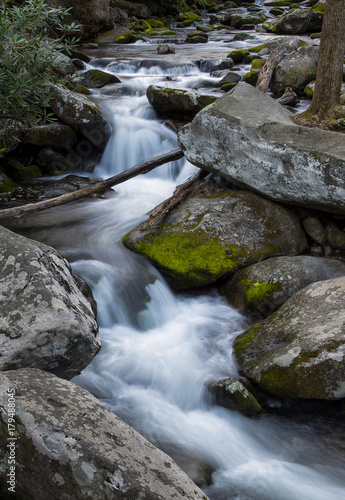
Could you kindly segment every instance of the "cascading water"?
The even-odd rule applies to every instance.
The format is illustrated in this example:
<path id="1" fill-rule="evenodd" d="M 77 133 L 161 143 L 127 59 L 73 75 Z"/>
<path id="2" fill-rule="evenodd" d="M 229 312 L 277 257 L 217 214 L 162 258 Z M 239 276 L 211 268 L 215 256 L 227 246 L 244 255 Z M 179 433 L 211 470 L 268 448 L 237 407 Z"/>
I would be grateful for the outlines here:
<path id="1" fill-rule="evenodd" d="M 163 167 L 118 186 L 115 194 L 104 200 L 89 200 L 33 216 L 32 221 L 35 227 L 29 235 L 54 246 L 71 259 L 74 272 L 84 277 L 91 286 L 98 304 L 98 317 L 103 348 L 93 361 L 74 382 L 89 390 L 113 411 L 181 463 L 203 462 L 213 469 L 213 485 L 204 490 L 214 500 L 340 500 L 344 498 L 345 474 L 338 457 L 336 445 L 325 441 L 318 426 L 271 415 L 264 415 L 253 421 L 233 411 L 213 405 L 205 388 L 208 382 L 238 375 L 231 351 L 231 342 L 243 327 L 243 318 L 216 294 L 193 297 L 175 295 L 157 271 L 143 259 L 125 249 L 121 244 L 123 235 L 144 219 L 146 212 L 171 195 L 176 183 L 191 174 L 194 168 L 184 161 Z M 103 108 L 113 124 L 114 133 L 96 170 L 97 175 L 106 177 L 176 147 L 176 135 L 157 120 L 145 97 L 140 95 L 135 97 L 101 98 Z M 146 86 L 158 77 L 140 70 L 141 86 Z"/>

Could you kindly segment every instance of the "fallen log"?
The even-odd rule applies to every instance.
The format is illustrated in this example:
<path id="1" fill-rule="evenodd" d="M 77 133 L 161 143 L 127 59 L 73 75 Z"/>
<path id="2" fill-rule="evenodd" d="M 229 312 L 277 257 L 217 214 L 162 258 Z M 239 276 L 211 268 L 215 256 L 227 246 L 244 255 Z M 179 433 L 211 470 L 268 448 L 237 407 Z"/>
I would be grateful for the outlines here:
<path id="1" fill-rule="evenodd" d="M 126 181 L 138 175 L 144 174 L 163 164 L 180 159 L 185 155 L 179 148 L 163 155 L 159 156 L 137 165 L 123 172 L 104 180 L 90 187 L 77 190 L 73 192 L 64 194 L 60 196 L 38 202 L 11 208 L 0 210 L 0 219 L 15 217 L 17 218 L 25 215 L 72 202 L 91 195 L 104 192 L 106 189 Z"/>
<path id="2" fill-rule="evenodd" d="M 256 86 L 259 90 L 265 93 L 268 90 L 270 83 L 274 70 L 277 65 L 283 58 L 285 56 L 286 50 L 285 48 L 277 48 L 272 51 L 260 72 Z"/>
<path id="3" fill-rule="evenodd" d="M 167 199 L 146 214 L 151 218 L 146 221 L 140 225 L 140 231 L 144 231 L 150 228 L 155 224 L 161 220 L 167 212 L 173 208 L 186 198 L 187 196 L 193 189 L 199 179 L 199 174 L 195 174 L 192 178 L 188 180 L 184 183 L 176 187 L 172 196 Z"/>

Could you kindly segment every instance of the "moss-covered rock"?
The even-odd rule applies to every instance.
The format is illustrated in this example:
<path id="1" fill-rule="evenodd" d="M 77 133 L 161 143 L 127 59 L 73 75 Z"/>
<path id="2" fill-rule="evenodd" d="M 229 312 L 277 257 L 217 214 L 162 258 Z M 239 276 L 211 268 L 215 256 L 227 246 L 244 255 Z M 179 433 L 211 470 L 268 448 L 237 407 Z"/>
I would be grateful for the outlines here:
<path id="1" fill-rule="evenodd" d="M 252 60 L 251 65 L 251 69 L 254 70 L 261 70 L 261 69 L 264 65 L 266 61 L 262 59 L 258 58 L 256 58 Z"/>
<path id="2" fill-rule="evenodd" d="M 9 194 L 15 191 L 18 187 L 18 185 L 5 175 L 0 172 L 0 195 L 7 194 Z"/>
<path id="3" fill-rule="evenodd" d="M 144 31 L 145 35 L 150 36 L 167 36 L 176 35 L 176 31 L 171 29 L 165 28 L 149 28 Z"/>
<path id="4" fill-rule="evenodd" d="M 31 127 L 25 130 L 23 134 L 22 141 L 26 143 L 44 147 L 53 147 L 61 149 L 67 149 L 73 146 L 77 141 L 77 137 L 72 128 L 61 123 L 52 123 L 33 127 Z"/>
<path id="5" fill-rule="evenodd" d="M 320 1 L 316 3 L 316 4 L 312 6 L 312 11 L 319 14 L 323 14 L 324 13 L 325 5 L 325 0 L 320 0 Z"/>
<path id="6" fill-rule="evenodd" d="M 9 167 L 11 171 L 11 176 L 14 180 L 18 182 L 36 178 L 41 176 L 41 172 L 39 168 L 35 165 L 25 166 L 20 163 L 21 162 L 15 161 L 11 161 L 13 162 L 9 162 Z"/>
<path id="7" fill-rule="evenodd" d="M 161 223 L 151 229 L 141 231 L 140 226 L 125 236 L 124 243 L 128 248 L 144 256 L 159 268 L 175 289 L 182 289 L 209 285 L 235 273 L 239 268 L 275 255 L 294 254 L 299 253 L 306 245 L 305 238 L 298 221 L 292 213 L 249 192 L 223 190 L 214 194 L 202 194 L 190 196 L 177 207 L 166 215 Z"/>
<path id="8" fill-rule="evenodd" d="M 241 372 L 247 376 L 252 383 L 269 393 L 279 397 L 335 400 L 345 398 L 345 277 L 313 283 L 294 295 L 272 315 L 259 324 L 254 325 L 237 338 L 234 343 L 234 351 Z"/>
<path id="9" fill-rule="evenodd" d="M 248 72 L 244 75 L 244 81 L 249 84 L 255 87 L 259 76 L 260 70 L 256 69 L 257 70 L 252 70 Z"/>
<path id="10" fill-rule="evenodd" d="M 263 409 L 255 398 L 241 382 L 233 378 L 228 378 L 207 386 L 210 392 L 215 398 L 218 404 L 225 407 L 236 410 L 248 417 L 253 417 L 259 415 Z"/>
<path id="11" fill-rule="evenodd" d="M 191 11 L 183 11 L 185 12 L 181 12 L 178 17 L 180 21 L 186 21 L 186 20 L 194 22 L 197 21 L 202 21 L 202 17 L 199 15 Z"/>
<path id="12" fill-rule="evenodd" d="M 123 35 L 126 35 L 131 32 L 128 28 L 124 27 L 116 27 L 111 30 L 98 34 L 94 41 L 97 44 L 103 45 L 106 44 L 110 44 L 115 43 L 115 42 L 119 37 Z"/>
<path id="13" fill-rule="evenodd" d="M 249 315 L 260 315 L 264 317 L 278 309 L 285 301 L 295 293 L 311 283 L 338 277 L 345 276 L 345 263 L 331 259 L 308 256 L 299 256 L 293 257 L 286 256 L 282 257 L 275 257 L 247 267 L 237 272 L 234 277 L 223 286 L 221 292 L 227 299 L 230 304 L 244 314 Z"/>
<path id="14" fill-rule="evenodd" d="M 113 74 L 108 73 L 98 69 L 91 69 L 82 74 L 78 83 L 84 86 L 91 88 L 100 88 L 107 84 L 116 83 L 121 83 L 121 81 L 118 77 Z"/>
<path id="15" fill-rule="evenodd" d="M 268 32 L 279 34 L 291 35 L 302 34 L 306 32 L 312 17 L 312 10 L 308 9 L 298 8 L 299 9 L 294 9 L 285 14 L 274 19 L 275 20 L 269 19 L 263 23 L 262 27 Z"/>
<path id="16" fill-rule="evenodd" d="M 236 63 L 241 63 L 245 61 L 246 61 L 246 57 L 250 55 L 250 52 L 247 50 L 237 49 L 232 51 L 226 56 L 229 57 Z"/>
<path id="17" fill-rule="evenodd" d="M 165 87 L 161 87 L 150 85 L 147 90 L 146 94 L 150 103 L 158 113 L 175 118 L 184 119 L 184 120 L 193 118 L 199 111 L 216 100 L 216 96 L 204 95 L 193 92 L 177 89 L 173 89 Z"/>

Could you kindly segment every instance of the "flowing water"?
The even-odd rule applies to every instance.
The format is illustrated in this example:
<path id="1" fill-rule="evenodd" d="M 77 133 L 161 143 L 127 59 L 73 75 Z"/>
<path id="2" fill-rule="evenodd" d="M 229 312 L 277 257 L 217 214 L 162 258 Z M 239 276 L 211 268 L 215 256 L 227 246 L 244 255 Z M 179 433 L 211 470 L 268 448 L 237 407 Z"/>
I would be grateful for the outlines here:
<path id="1" fill-rule="evenodd" d="M 117 186 L 115 193 L 102 200 L 82 201 L 40 213 L 20 222 L 17 230 L 57 248 L 71 260 L 74 272 L 84 277 L 91 286 L 97 302 L 102 348 L 94 360 L 74 381 L 91 392 L 117 414 L 154 443 L 172 455 L 182 465 L 188 463 L 206 464 L 214 471 L 212 485 L 203 489 L 214 500 L 340 500 L 344 498 L 345 474 L 342 464 L 344 453 L 343 427 L 329 417 L 295 418 L 267 414 L 253 420 L 243 417 L 239 413 L 213 405 L 205 388 L 207 382 L 238 375 L 231 349 L 232 341 L 244 327 L 244 319 L 214 292 L 201 296 L 187 296 L 173 293 L 158 271 L 143 259 L 123 248 L 121 238 L 146 217 L 146 212 L 171 195 L 175 186 L 196 170 L 183 159 Z M 163 68 L 156 64 L 146 69 L 126 60 L 106 67 L 125 81 L 127 89 L 115 97 L 96 95 L 113 127 L 113 134 L 95 172 L 97 176 L 107 177 L 150 158 L 176 148 L 176 134 L 156 117 L 145 96 L 145 89 L 151 83 L 165 82 L 167 76 L 173 76 L 175 81 L 168 83 L 178 87 L 192 86 L 194 80 L 209 79 L 209 75 L 202 74 L 192 62 L 173 68 Z"/>

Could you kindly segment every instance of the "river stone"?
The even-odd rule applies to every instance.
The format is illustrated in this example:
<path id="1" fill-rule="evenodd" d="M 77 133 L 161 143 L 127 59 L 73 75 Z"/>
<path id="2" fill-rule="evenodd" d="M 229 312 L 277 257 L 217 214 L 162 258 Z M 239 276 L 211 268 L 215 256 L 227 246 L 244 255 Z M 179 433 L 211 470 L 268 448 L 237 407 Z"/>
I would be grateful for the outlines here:
<path id="1" fill-rule="evenodd" d="M 288 35 L 295 35 L 305 33 L 309 25 L 312 18 L 312 9 L 299 8 L 297 9 L 292 9 L 285 14 L 274 19 L 269 19 L 263 23 L 262 27 L 268 32 L 279 34 Z"/>
<path id="2" fill-rule="evenodd" d="M 158 113 L 170 116 L 174 118 L 183 119 L 187 118 L 191 119 L 202 109 L 215 101 L 217 97 L 209 95 L 201 95 L 197 93 L 184 90 L 161 87 L 150 85 L 147 89 L 146 95 L 150 103 Z"/>
<path id="3" fill-rule="evenodd" d="M 10 370 L 25 367 L 35 367 L 52 372 L 66 379 L 74 377 L 89 364 L 100 348 L 100 340 L 98 334 L 98 327 L 90 303 L 80 291 L 71 273 L 69 264 L 57 251 L 45 245 L 15 234 L 0 226 L 0 305 L 0 370 Z"/>
<path id="4" fill-rule="evenodd" d="M 222 406 L 238 411 L 246 416 L 250 417 L 257 416 L 262 410 L 261 406 L 255 398 L 241 382 L 233 378 L 229 378 L 207 385 L 210 392 L 215 398 L 217 403 Z"/>
<path id="5" fill-rule="evenodd" d="M 8 408 L 9 394 L 14 396 L 17 445 L 16 450 L 16 464 L 17 468 L 15 497 L 30 500 L 87 500 L 117 500 L 121 499 L 174 500 L 181 498 L 192 500 L 207 500 L 206 496 L 175 463 L 170 457 L 155 447 L 137 432 L 121 420 L 88 392 L 72 383 L 37 369 L 23 369 L 0 373 L 0 407 L 3 415 L 0 420 L 1 452 L 0 465 L 3 471 L 8 469 L 9 448 L 7 416 L 5 412 Z M 0 490 L 7 499 L 7 477 L 3 472 L 0 482 Z"/>
<path id="6" fill-rule="evenodd" d="M 317 46 L 305 45 L 284 57 L 276 67 L 270 84 L 270 88 L 275 94 L 280 94 L 284 93 L 286 87 L 290 87 L 297 93 L 303 94 L 306 85 L 316 79 L 316 71 L 318 59 L 319 47 Z"/>
<path id="7" fill-rule="evenodd" d="M 28 128 L 25 131 L 22 138 L 23 142 L 44 147 L 68 148 L 73 146 L 77 141 L 77 137 L 72 128 L 61 123 L 52 123 Z"/>
<path id="8" fill-rule="evenodd" d="M 326 258 L 307 256 L 286 256 L 271 258 L 238 271 L 232 279 L 222 288 L 221 293 L 226 296 L 228 302 L 242 313 L 250 315 L 254 312 L 266 316 L 272 313 L 297 291 L 314 282 L 345 276 L 345 262 Z"/>
<path id="9" fill-rule="evenodd" d="M 142 255 L 156 265 L 175 289 L 183 289 L 210 285 L 234 273 L 240 268 L 276 255 L 296 255 L 306 247 L 306 240 L 297 217 L 289 211 L 249 192 L 222 190 L 214 194 L 199 194 L 191 195 L 168 213 L 161 222 L 147 230 L 143 230 L 140 225 L 125 236 L 124 243 L 128 248 Z"/>
<path id="10" fill-rule="evenodd" d="M 89 38 L 101 31 L 105 31 L 112 28 L 114 24 L 113 23 L 110 10 L 109 0 L 85 0 L 81 1 L 75 0 L 60 0 L 59 3 L 64 5 L 67 7 L 72 7 L 72 18 L 83 25 L 83 38 Z"/>
<path id="11" fill-rule="evenodd" d="M 313 241 L 319 245 L 323 245 L 325 244 L 327 239 L 326 236 L 326 232 L 322 224 L 318 218 L 314 217 L 308 217 L 303 220 L 303 226 L 307 234 Z"/>
<path id="12" fill-rule="evenodd" d="M 5 195 L 13 193 L 18 187 L 19 186 L 8 177 L 0 172 L 0 198 L 2 197 L 1 195 L 5 194 Z"/>
<path id="13" fill-rule="evenodd" d="M 264 391 L 279 397 L 335 400 L 345 398 L 345 277 L 313 283 L 294 295 L 272 315 L 262 322 L 253 326 L 235 339 L 234 350 L 241 372 Z"/>
<path id="14" fill-rule="evenodd" d="M 80 77 L 78 84 L 91 88 L 100 88 L 108 84 L 117 83 L 121 83 L 121 81 L 116 75 L 105 72 L 98 69 L 92 69 L 83 73 Z"/>
<path id="15" fill-rule="evenodd" d="M 240 82 L 235 88 L 196 115 L 192 123 L 182 128 L 178 137 L 180 146 L 189 161 L 201 168 L 221 176 L 241 187 L 247 187 L 276 201 L 314 208 L 336 213 L 345 213 L 345 182 L 344 177 L 345 145 L 342 134 L 334 132 L 298 126 L 291 121 L 289 111 L 270 97 L 250 85 Z"/>
<path id="16" fill-rule="evenodd" d="M 109 136 L 109 125 L 103 118 L 101 112 L 95 103 L 87 97 L 69 90 L 60 85 L 51 85 L 55 92 L 51 102 L 51 108 L 61 122 L 73 128 L 77 134 L 85 137 L 94 146 L 103 152 Z"/>

